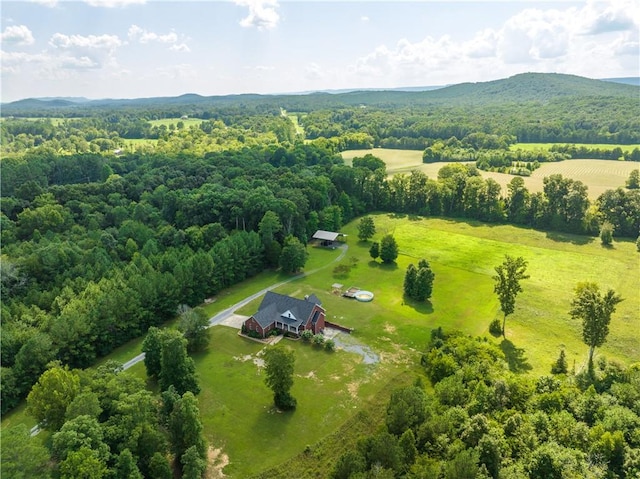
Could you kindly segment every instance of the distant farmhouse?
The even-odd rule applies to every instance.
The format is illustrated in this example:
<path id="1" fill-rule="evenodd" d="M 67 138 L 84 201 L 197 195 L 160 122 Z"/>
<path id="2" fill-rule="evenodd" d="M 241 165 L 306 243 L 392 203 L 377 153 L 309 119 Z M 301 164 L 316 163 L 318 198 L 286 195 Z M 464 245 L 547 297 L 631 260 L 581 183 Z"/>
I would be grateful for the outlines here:
<path id="1" fill-rule="evenodd" d="M 303 300 L 271 292 L 267 292 L 256 313 L 243 323 L 243 332 L 248 333 L 253 331 L 263 338 L 275 329 L 288 333 L 299 335 L 306 330 L 310 330 L 316 335 L 325 329 L 325 310 L 321 305 L 321 301 L 314 295 L 307 296 Z"/>

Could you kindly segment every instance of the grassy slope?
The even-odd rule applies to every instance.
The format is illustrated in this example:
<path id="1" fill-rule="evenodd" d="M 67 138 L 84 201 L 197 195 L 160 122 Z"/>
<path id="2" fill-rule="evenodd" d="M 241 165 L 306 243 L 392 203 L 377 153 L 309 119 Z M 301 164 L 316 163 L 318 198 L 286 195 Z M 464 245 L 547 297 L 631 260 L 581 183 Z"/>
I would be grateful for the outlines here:
<path id="1" fill-rule="evenodd" d="M 543 178 L 558 173 L 570 178 L 581 181 L 589 187 L 589 196 L 593 201 L 606 190 L 624 186 L 630 172 L 640 166 L 637 162 L 627 162 L 600 160 L 569 160 L 555 163 L 543 163 L 540 168 L 534 171 L 531 177 L 523 177 L 526 186 L 530 192 L 543 191 Z M 387 172 L 391 175 L 401 173 L 407 174 L 411 171 L 416 169 L 421 171 L 431 178 L 436 178 L 440 168 L 448 163 L 438 163 L 422 164 L 422 151 L 386 149 L 377 148 L 369 150 L 350 150 L 342 153 L 345 163 L 350 165 L 353 158 L 370 153 L 382 159 L 387 165 Z M 503 194 L 507 194 L 506 186 L 515 176 L 501 173 L 480 171 L 484 178 L 493 178 L 503 187 Z"/>

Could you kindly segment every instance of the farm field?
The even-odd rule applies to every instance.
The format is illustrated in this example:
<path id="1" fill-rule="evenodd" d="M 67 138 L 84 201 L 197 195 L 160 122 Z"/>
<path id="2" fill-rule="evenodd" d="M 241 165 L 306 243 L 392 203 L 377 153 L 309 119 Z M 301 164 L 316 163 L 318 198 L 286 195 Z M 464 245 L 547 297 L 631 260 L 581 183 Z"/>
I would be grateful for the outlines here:
<path id="1" fill-rule="evenodd" d="M 172 124 L 176 127 L 178 122 L 182 122 L 185 128 L 194 125 L 200 125 L 204 120 L 197 118 L 188 118 L 184 119 L 178 118 L 163 118 L 165 119 L 153 120 L 149 120 L 149 123 L 153 126 L 159 126 L 164 125 L 168 127 Z"/>
<path id="2" fill-rule="evenodd" d="M 544 150 L 549 150 L 553 145 L 560 144 L 570 144 L 578 147 L 583 147 L 595 149 L 610 150 L 619 147 L 624 152 L 631 152 L 636 148 L 640 148 L 639 144 L 624 145 L 612 144 L 596 144 L 574 143 L 518 143 L 510 145 L 510 150 L 523 150 L 530 151 L 543 149 Z"/>
<path id="3" fill-rule="evenodd" d="M 637 162 L 629 162 L 602 160 L 581 160 L 578 159 L 552 163 L 544 163 L 528 177 L 523 177 L 525 185 L 530 192 L 543 191 L 543 178 L 555 174 L 561 174 L 566 177 L 581 181 L 588 186 L 588 194 L 590 199 L 594 200 L 606 190 L 624 186 L 630 172 L 640 167 Z M 449 162 L 422 164 L 422 152 L 414 150 L 399 150 L 375 148 L 370 150 L 351 150 L 341 153 L 346 163 L 350 165 L 354 157 L 360 157 L 370 153 L 382 159 L 387 165 L 387 171 L 389 175 L 401 173 L 407 174 L 413 170 L 419 170 L 425 173 L 429 178 L 436 178 L 440 168 Z M 492 178 L 502 186 L 503 194 L 507 195 L 507 186 L 514 176 L 502 173 L 481 171 L 481 175 L 485 178 Z"/>

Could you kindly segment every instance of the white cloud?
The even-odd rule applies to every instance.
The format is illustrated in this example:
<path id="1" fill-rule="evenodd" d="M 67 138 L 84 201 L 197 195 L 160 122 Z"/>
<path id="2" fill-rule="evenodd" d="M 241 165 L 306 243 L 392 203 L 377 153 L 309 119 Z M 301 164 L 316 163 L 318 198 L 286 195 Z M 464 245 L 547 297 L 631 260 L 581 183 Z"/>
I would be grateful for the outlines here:
<path id="1" fill-rule="evenodd" d="M 553 71 L 591 76 L 596 72 L 610 71 L 612 76 L 638 65 L 640 18 L 640 4 L 634 0 L 612 0 L 608 1 L 591 1 L 582 6 L 559 9 L 553 3 L 547 8 L 525 9 L 509 18 L 499 28 L 479 30 L 471 40 L 460 41 L 445 35 L 438 38 L 427 37 L 415 43 L 402 38 L 393 46 L 381 45 L 367 55 L 357 59 L 349 69 L 350 73 L 361 80 L 370 76 L 369 84 L 390 86 L 451 83 L 450 79 L 469 78 L 471 72 L 477 81 L 511 75 L 523 71 Z"/>
<path id="2" fill-rule="evenodd" d="M 134 24 L 128 29 L 128 38 L 132 41 L 137 41 L 142 44 L 146 44 L 154 42 L 164 44 L 170 44 L 169 48 L 171 51 L 182 52 L 190 52 L 190 49 L 185 42 L 178 43 L 179 39 L 178 34 L 172 31 L 167 34 L 160 34 L 146 30 Z"/>
<path id="3" fill-rule="evenodd" d="M 75 70 L 87 70 L 100 68 L 100 64 L 90 58 L 86 56 L 78 57 L 74 57 L 67 56 L 61 57 L 61 61 L 60 63 L 63 68 Z"/>
<path id="4" fill-rule="evenodd" d="M 60 68 L 76 70 L 99 69 L 105 67 L 115 67 L 117 63 L 115 56 L 116 49 L 125 44 L 117 35 L 90 35 L 86 36 L 78 35 L 68 35 L 60 33 L 56 33 L 50 38 L 49 45 L 54 48 L 51 52 Z"/>
<path id="5" fill-rule="evenodd" d="M 248 15 L 240 21 L 240 25 L 246 28 L 255 27 L 261 30 L 275 28 L 279 21 L 280 17 L 276 9 L 279 7 L 277 0 L 234 0 L 234 4 L 241 6 L 248 7 L 249 11 Z"/>
<path id="6" fill-rule="evenodd" d="M 125 7 L 131 5 L 141 4 L 145 4 L 147 0 L 85 0 L 87 4 L 94 7 L 115 8 L 120 8 Z"/>
<path id="7" fill-rule="evenodd" d="M 584 33 L 589 34 L 600 34 L 621 31 L 637 30 L 640 25 L 640 4 L 634 0 L 615 0 L 605 1 L 591 0 L 581 12 L 581 23 Z"/>
<path id="8" fill-rule="evenodd" d="M 360 19 L 361 22 L 364 23 L 368 23 L 370 20 L 371 19 L 367 16 L 361 16 Z"/>
<path id="9" fill-rule="evenodd" d="M 117 35 L 90 35 L 86 36 L 78 35 L 68 35 L 60 33 L 55 33 L 51 38 L 49 43 L 52 47 L 66 49 L 82 48 L 83 49 L 104 49 L 111 50 L 122 45 L 123 44 Z"/>
<path id="10" fill-rule="evenodd" d="M 182 43 L 178 44 L 174 44 L 169 47 L 171 51 L 187 53 L 191 51 L 189 47 L 185 43 Z"/>
<path id="11" fill-rule="evenodd" d="M 33 54 L 22 52 L 12 52 L 0 51 L 0 64 L 4 73 L 18 73 L 23 65 L 34 64 L 39 64 L 46 63 L 50 58 L 44 54 Z"/>
<path id="12" fill-rule="evenodd" d="M 20 45 L 32 45 L 35 41 L 33 35 L 31 31 L 27 26 L 23 25 L 12 25 L 7 27 L 3 33 L 0 36 L 1 42 L 6 43 Z"/>

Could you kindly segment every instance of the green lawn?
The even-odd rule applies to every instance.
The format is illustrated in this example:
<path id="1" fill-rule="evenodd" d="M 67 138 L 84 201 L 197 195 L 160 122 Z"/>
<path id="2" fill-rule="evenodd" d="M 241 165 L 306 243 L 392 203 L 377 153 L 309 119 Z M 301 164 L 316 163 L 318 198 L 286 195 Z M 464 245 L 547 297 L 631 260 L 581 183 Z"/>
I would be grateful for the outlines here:
<path id="1" fill-rule="evenodd" d="M 378 380 L 381 370 L 386 375 L 394 371 L 388 367 L 375 368 L 362 364 L 360 356 L 353 353 L 339 352 L 330 353 L 306 343 L 284 339 L 276 347 L 288 347 L 293 349 L 296 357 L 293 395 L 299 401 L 296 411 L 283 413 L 274 409 L 272 392 L 266 387 L 262 370 L 255 362 L 264 345 L 237 336 L 237 330 L 223 326 L 213 328 L 209 351 L 196 357 L 202 391 L 198 396 L 207 438 L 214 447 L 221 448 L 230 458 L 230 464 L 225 470 L 225 474 L 235 477 L 246 477 L 279 464 L 335 431 L 359 409 L 361 403 L 377 395 L 384 384 Z"/>

